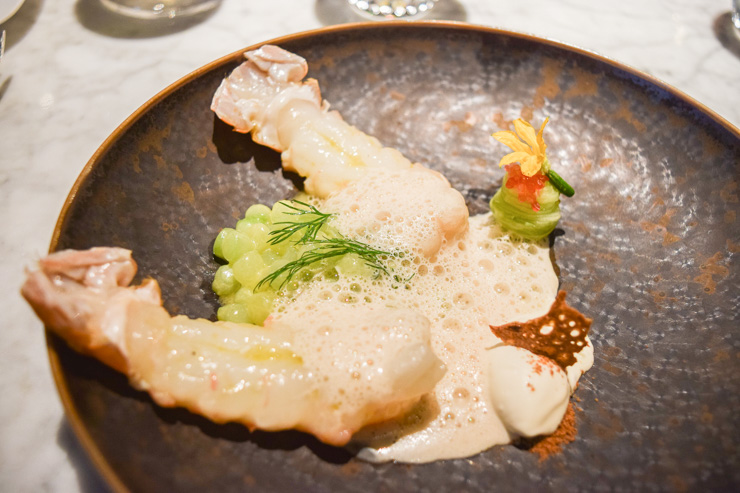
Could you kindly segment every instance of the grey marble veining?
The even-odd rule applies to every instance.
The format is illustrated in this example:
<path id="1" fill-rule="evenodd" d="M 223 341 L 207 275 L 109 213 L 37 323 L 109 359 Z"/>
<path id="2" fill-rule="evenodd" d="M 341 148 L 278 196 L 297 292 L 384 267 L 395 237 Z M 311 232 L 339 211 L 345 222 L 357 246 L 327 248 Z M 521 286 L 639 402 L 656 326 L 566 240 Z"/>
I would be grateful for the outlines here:
<path id="1" fill-rule="evenodd" d="M 103 486 L 67 424 L 50 374 L 42 327 L 18 293 L 25 268 L 46 251 L 60 209 L 79 172 L 104 139 L 139 106 L 169 84 L 214 59 L 244 47 L 279 36 L 321 27 L 323 23 L 356 20 L 344 10 L 343 0 L 276 0 L 265 2 L 226 0 L 216 12 L 190 21 L 146 24 L 106 13 L 95 0 L 27 0 L 18 12 L 0 27 L 7 31 L 6 53 L 0 65 L 0 270 L 7 292 L 0 300 L 3 325 L 0 335 L 0 481 L 3 491 L 96 491 Z M 433 16 L 529 33 L 587 49 L 650 74 L 679 89 L 735 125 L 740 125 L 740 38 L 729 30 L 729 0 L 697 0 L 597 2 L 585 0 L 515 2 L 510 0 L 441 0 Z"/>

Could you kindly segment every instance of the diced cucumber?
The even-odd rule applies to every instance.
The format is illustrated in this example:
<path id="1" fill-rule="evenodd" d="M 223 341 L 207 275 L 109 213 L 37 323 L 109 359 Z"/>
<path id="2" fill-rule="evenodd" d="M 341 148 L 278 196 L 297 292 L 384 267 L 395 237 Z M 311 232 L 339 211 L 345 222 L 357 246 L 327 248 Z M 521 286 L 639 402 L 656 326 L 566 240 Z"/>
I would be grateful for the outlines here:
<path id="1" fill-rule="evenodd" d="M 234 275 L 233 271 L 230 265 L 222 265 L 216 272 L 212 286 L 213 291 L 220 296 L 226 296 L 235 292 L 240 286 Z"/>

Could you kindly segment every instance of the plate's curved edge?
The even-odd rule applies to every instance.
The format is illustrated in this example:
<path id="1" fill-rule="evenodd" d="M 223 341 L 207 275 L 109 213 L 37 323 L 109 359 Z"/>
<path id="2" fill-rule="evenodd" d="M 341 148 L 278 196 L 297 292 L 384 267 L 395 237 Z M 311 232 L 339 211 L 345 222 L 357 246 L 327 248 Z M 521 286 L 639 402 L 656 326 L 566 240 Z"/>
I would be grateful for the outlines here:
<path id="1" fill-rule="evenodd" d="M 251 45 L 219 58 L 197 69 L 169 85 L 143 104 L 119 125 L 91 156 L 79 175 L 65 201 L 55 226 L 48 252 L 54 251 L 58 244 L 59 237 L 69 209 L 80 187 L 92 170 L 94 164 L 108 151 L 121 135 L 149 110 L 179 88 L 217 67 L 241 58 L 245 51 L 257 48 L 265 44 L 279 44 L 320 34 L 362 30 L 387 29 L 391 26 L 401 26 L 412 29 L 435 27 L 445 29 L 498 34 L 537 42 L 575 53 L 585 57 L 611 66 L 655 85 L 690 106 L 696 108 L 740 140 L 740 130 L 723 117 L 697 100 L 656 77 L 592 51 L 558 41 L 525 33 L 455 21 L 432 20 L 428 21 L 389 21 L 381 23 L 363 22 L 324 27 L 283 36 Z M 46 328 L 46 346 L 53 378 L 67 417 L 72 429 L 83 448 L 105 481 L 114 491 L 123 493 L 129 490 L 107 461 L 84 425 L 72 400 L 67 381 L 62 371 L 59 354 L 54 346 L 54 334 Z"/>

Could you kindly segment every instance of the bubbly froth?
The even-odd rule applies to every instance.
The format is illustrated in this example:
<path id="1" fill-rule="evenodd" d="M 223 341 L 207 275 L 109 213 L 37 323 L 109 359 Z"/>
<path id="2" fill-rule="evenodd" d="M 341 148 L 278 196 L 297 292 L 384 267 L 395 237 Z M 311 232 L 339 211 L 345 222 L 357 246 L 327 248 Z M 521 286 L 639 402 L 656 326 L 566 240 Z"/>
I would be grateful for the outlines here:
<path id="1" fill-rule="evenodd" d="M 497 444 L 508 443 L 512 438 L 491 403 L 489 369 L 494 347 L 501 343 L 488 326 L 529 319 L 546 314 L 556 294 L 558 283 L 550 258 L 548 244 L 516 241 L 500 229 L 489 213 L 469 218 L 446 214 L 458 199 L 450 194 L 440 203 L 397 190 L 410 185 L 407 181 L 380 176 L 365 179 L 320 203 L 318 208 L 337 213 L 334 225 L 343 234 L 388 251 L 405 250 L 405 257 L 389 259 L 393 275 L 373 278 L 340 275 L 337 281 L 324 280 L 306 285 L 296 302 L 287 303 L 279 308 L 278 317 L 300 317 L 300 311 L 333 303 L 409 309 L 429 321 L 432 349 L 446 365 L 446 373 L 435 389 L 402 419 L 369 427 L 355 436 L 355 442 L 365 447 L 359 456 L 375 461 L 429 462 L 437 459 L 469 456 Z M 436 176 L 419 174 L 410 178 L 430 187 L 435 185 Z M 455 221 L 469 223 L 469 227 L 460 227 Z M 360 368 L 356 374 L 361 375 L 368 368 Z"/>

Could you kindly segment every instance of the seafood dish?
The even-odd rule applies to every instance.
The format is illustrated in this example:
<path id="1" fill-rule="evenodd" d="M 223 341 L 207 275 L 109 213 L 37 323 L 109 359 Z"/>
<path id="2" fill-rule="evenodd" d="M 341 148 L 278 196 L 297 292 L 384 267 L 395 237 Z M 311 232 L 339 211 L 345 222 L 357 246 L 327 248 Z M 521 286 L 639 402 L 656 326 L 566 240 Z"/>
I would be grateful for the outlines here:
<path id="1" fill-rule="evenodd" d="M 245 214 L 233 228 L 225 226 L 213 244 L 214 261 L 220 263 L 212 286 L 221 303 L 217 322 L 166 313 L 156 279 L 132 287 L 136 252 L 111 246 L 53 252 L 31 271 L 21 291 L 43 322 L 77 351 L 92 356 L 127 376 L 132 386 L 147 392 L 160 407 L 184 407 L 217 423 L 238 422 L 252 429 L 271 431 L 293 429 L 308 432 L 327 444 L 349 447 L 365 460 L 416 463 L 466 457 L 500 444 L 554 433 L 562 422 L 580 377 L 593 364 L 593 347 L 588 336 L 591 320 L 566 305 L 551 258 L 548 237 L 560 218 L 559 195 L 573 196 L 573 188 L 553 170 L 546 154 L 543 123 L 538 131 L 522 120 L 514 121 L 514 131 L 497 132 L 493 137 L 513 150 L 498 163 L 507 169 L 503 185 L 490 202 L 491 212 L 471 216 L 462 195 L 438 172 L 412 161 L 349 124 L 322 99 L 317 80 L 307 79 L 307 63 L 301 58 L 274 45 L 245 53 L 246 60 L 225 79 L 213 97 L 212 110 L 237 132 L 250 133 L 254 141 L 280 152 L 283 168 L 305 178 L 303 192 L 273 204 L 244 204 Z"/>

